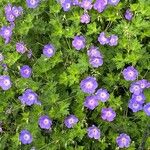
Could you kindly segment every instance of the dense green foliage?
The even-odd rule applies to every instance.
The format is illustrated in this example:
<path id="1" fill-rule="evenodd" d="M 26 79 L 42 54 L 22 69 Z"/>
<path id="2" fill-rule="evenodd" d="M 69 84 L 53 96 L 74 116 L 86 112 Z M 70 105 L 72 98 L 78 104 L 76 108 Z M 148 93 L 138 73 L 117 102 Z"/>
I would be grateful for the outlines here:
<path id="1" fill-rule="evenodd" d="M 83 9 L 76 7 L 72 7 L 70 11 L 64 12 L 59 4 L 54 0 L 43 0 L 36 9 L 31 9 L 27 8 L 26 3 L 21 0 L 9 0 L 12 4 L 23 7 L 24 11 L 23 15 L 16 20 L 11 42 L 5 46 L 3 39 L 0 37 L 0 50 L 5 57 L 4 63 L 8 64 L 8 70 L 4 71 L 0 66 L 0 74 L 8 74 L 11 78 L 13 84 L 11 89 L 7 91 L 0 90 L 0 118 L 3 131 L 0 135 L 0 150 L 28 150 L 34 147 L 38 150 L 55 150 L 59 149 L 74 150 L 113 150 L 118 149 L 115 140 L 119 133 L 124 132 L 130 135 L 132 142 L 128 150 L 136 150 L 141 147 L 144 141 L 145 150 L 150 149 L 150 118 L 142 111 L 134 113 L 128 109 L 128 102 L 131 95 L 129 91 L 130 82 L 123 79 L 121 72 L 126 66 L 131 65 L 135 66 L 139 73 L 139 79 L 145 78 L 150 81 L 150 46 L 148 42 L 148 37 L 150 34 L 149 26 L 150 6 L 150 0 L 137 0 L 133 1 L 123 0 L 115 7 L 110 5 L 103 13 L 99 13 L 93 9 L 88 12 L 91 17 L 91 22 L 86 25 L 80 23 L 80 17 L 83 13 Z M 100 103 L 96 110 L 90 111 L 84 108 L 83 103 L 86 95 L 80 90 L 80 81 L 89 75 L 95 76 L 100 86 L 106 88 L 110 94 L 110 99 L 105 103 Z M 93 44 L 99 47 L 104 57 L 104 65 L 96 69 L 92 68 L 89 63 L 87 53 L 87 49 Z M 38 94 L 42 105 L 34 105 L 30 107 L 21 105 L 18 98 L 26 88 L 30 88 Z M 119 45 L 114 47 L 106 46 L 101 46 L 97 40 L 99 33 L 105 31 L 108 35 L 115 34 L 119 37 Z M 38 127 L 38 119 L 43 113 L 51 117 L 53 121 L 52 132 L 46 133 Z M 117 115 L 116 119 L 110 123 L 102 120 L 100 116 L 101 108 L 105 106 L 110 106 L 116 111 Z M 81 51 L 76 51 L 72 46 L 72 40 L 75 35 L 82 35 L 86 37 L 86 48 Z M 21 145 L 19 138 L 19 134 L 22 129 L 27 129 L 33 134 L 33 142 L 29 145 Z M 101 131 L 101 136 L 100 140 L 93 140 L 88 138 L 86 128 L 93 124 L 97 125 Z M 33 57 L 29 59 L 26 54 L 22 55 L 16 52 L 15 44 L 20 41 L 24 41 L 28 49 L 32 49 L 33 53 Z M 63 120 L 69 114 L 74 114 L 80 119 L 75 127 L 71 129 L 67 129 L 64 125 Z M 53 57 L 49 59 L 43 56 L 42 52 L 43 46 L 48 43 L 52 43 L 56 48 L 56 53 Z M 19 73 L 19 67 L 25 64 L 31 66 L 33 70 L 32 78 L 27 79 L 22 78 Z M 1 19 L 0 26 L 8 25 L 4 13 L 4 7 L 8 2 L 5 0 L 1 0 L 0 11 L 0 17 Z M 135 15 L 131 22 L 124 19 L 124 12 L 129 6 Z M 150 102 L 150 89 L 145 90 L 146 102 Z"/>

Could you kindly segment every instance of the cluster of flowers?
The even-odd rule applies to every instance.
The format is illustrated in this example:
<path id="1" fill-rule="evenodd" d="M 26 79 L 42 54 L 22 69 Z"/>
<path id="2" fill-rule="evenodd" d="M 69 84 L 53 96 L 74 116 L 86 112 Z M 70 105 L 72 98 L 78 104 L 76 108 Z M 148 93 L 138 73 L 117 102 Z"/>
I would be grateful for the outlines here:
<path id="1" fill-rule="evenodd" d="M 17 7 L 18 6 L 12 6 L 11 4 L 7 4 L 9 5 L 5 6 L 5 14 L 7 21 L 11 22 L 10 23 L 10 26 L 3 26 L 0 30 L 0 35 L 4 40 L 5 38 L 5 44 L 9 43 L 11 39 L 12 33 L 12 31 L 15 25 L 14 23 L 15 19 L 19 17 L 23 12 L 23 10 L 21 6 Z"/>
<path id="2" fill-rule="evenodd" d="M 106 102 L 109 98 L 109 94 L 107 90 L 103 88 L 98 89 L 95 93 L 96 88 L 97 90 L 98 84 L 95 78 L 90 76 L 87 77 L 81 81 L 80 86 L 81 90 L 85 93 L 92 94 L 94 95 L 87 96 L 84 103 L 84 106 L 91 110 L 93 110 L 98 106 L 99 102 L 99 101 L 104 102 Z M 103 120 L 106 120 L 110 122 L 113 121 L 116 116 L 116 115 L 115 111 L 111 108 L 103 108 L 102 111 L 101 116 Z"/>
<path id="3" fill-rule="evenodd" d="M 89 62 L 94 68 L 98 68 L 98 67 L 103 65 L 103 57 L 98 48 L 98 47 L 91 46 L 89 50 L 88 49 L 87 54 L 89 57 Z"/>
<path id="4" fill-rule="evenodd" d="M 90 21 L 90 17 L 88 13 L 88 10 L 91 10 L 93 8 L 99 12 L 100 13 L 104 11 L 106 9 L 107 5 L 111 5 L 115 6 L 121 1 L 119 0 L 96 0 L 94 4 L 92 4 L 92 0 L 84 0 L 80 1 L 76 0 L 59 0 L 62 7 L 64 11 L 69 11 L 71 8 L 71 6 L 78 6 L 84 9 L 84 13 L 82 16 L 81 14 L 80 21 L 82 23 L 88 24 Z M 133 16 L 133 14 L 128 8 L 125 13 L 125 15 L 124 15 L 127 20 L 131 20 Z"/>
<path id="5" fill-rule="evenodd" d="M 118 43 L 118 36 L 114 35 L 112 35 L 108 37 L 105 35 L 105 32 L 101 32 L 99 35 L 98 40 L 101 45 L 105 45 L 108 44 L 110 46 L 116 46 Z"/>
<path id="6" fill-rule="evenodd" d="M 106 102 L 109 98 L 109 94 L 107 90 L 103 88 L 101 88 L 96 91 L 96 90 L 98 86 L 98 82 L 97 84 L 96 78 L 89 76 L 87 77 L 81 81 L 80 86 L 81 90 L 85 93 L 89 94 L 93 94 L 91 95 L 86 97 L 85 101 L 84 102 L 84 106 L 91 110 L 93 110 L 99 105 L 99 101 L 104 102 Z M 110 107 L 106 108 L 102 108 L 101 113 L 101 118 L 106 121 L 110 122 L 114 120 L 116 116 L 116 112 Z M 116 138 L 116 142 L 120 148 L 129 147 L 131 141 L 130 137 L 126 134 L 125 133 L 122 133 Z M 90 138 L 99 139 L 101 134 L 100 131 L 101 130 L 94 125 L 93 125 L 87 129 L 88 133 L 88 135 Z"/>
<path id="7" fill-rule="evenodd" d="M 7 90 L 11 88 L 12 84 L 9 76 L 7 75 L 1 75 L 0 78 L 0 86 L 3 90 Z M 43 51 L 43 55 L 48 58 L 52 57 L 55 53 L 55 49 L 53 45 L 52 44 L 48 44 L 44 46 Z M 20 73 L 21 77 L 26 78 L 30 78 L 32 74 L 32 69 L 31 67 L 27 65 L 23 65 L 20 69 Z M 17 52 L 21 53 L 21 54 L 25 53 L 27 49 L 24 43 L 23 42 L 19 42 L 16 44 L 16 48 Z M 1 63 L 4 59 L 4 55 L 3 57 L 2 53 L 0 53 L 0 61 Z M 32 51 L 30 50 L 28 54 L 29 57 L 33 56 L 32 55 Z"/>
<path id="8" fill-rule="evenodd" d="M 128 108 L 129 107 L 133 112 L 137 112 L 143 109 L 145 113 L 149 116 L 150 116 L 150 103 L 145 104 L 143 108 L 143 104 L 145 103 L 145 99 L 146 99 L 144 95 L 143 90 L 146 88 L 150 88 L 150 82 L 146 81 L 148 80 L 143 79 L 141 80 L 136 81 L 131 84 L 130 89 L 129 89 L 132 94 L 132 96 L 129 102 Z M 124 79 L 128 81 L 132 81 L 136 80 L 138 76 L 138 71 L 132 66 L 128 66 L 130 67 L 125 68 L 122 73 L 123 73 Z"/>
<path id="9" fill-rule="evenodd" d="M 40 128 L 46 130 L 50 131 L 52 127 L 52 120 L 46 115 L 44 115 L 40 117 L 38 121 L 38 124 Z M 131 140 L 129 136 L 127 134 L 123 133 L 119 135 L 116 139 L 116 143 L 118 144 L 120 148 L 128 147 L 130 144 Z M 31 133 L 27 130 L 25 129 L 21 131 L 19 136 L 19 140 L 20 140 L 22 144 L 28 144 L 32 143 L 33 139 Z M 88 136 L 91 137 L 89 138 L 99 139 L 101 135 L 100 129 L 99 129 L 94 125 L 93 125 L 87 129 Z M 69 115 L 69 116 L 65 118 L 64 123 L 67 128 L 72 128 L 77 124 L 78 120 L 78 118 L 77 117 L 73 115 Z"/>
<path id="10" fill-rule="evenodd" d="M 98 48 L 98 47 L 91 46 L 89 50 L 88 49 L 87 54 L 89 57 L 89 62 L 94 68 L 98 68 L 98 67 L 103 65 L 103 57 Z M 106 37 L 104 32 L 101 32 L 98 38 L 99 43 L 102 45 L 109 44 L 111 46 L 116 46 L 118 43 L 118 37 L 115 35 L 111 35 L 110 37 Z M 72 46 L 77 50 L 79 51 L 80 50 L 85 48 L 86 44 L 86 42 L 85 37 L 80 35 L 81 36 L 75 36 L 72 42 Z"/>
<path id="11" fill-rule="evenodd" d="M 70 10 L 72 6 L 78 6 L 84 9 L 85 10 L 91 10 L 93 8 L 99 12 L 101 13 L 102 12 L 106 9 L 107 5 L 114 5 L 116 6 L 119 2 L 121 0 L 96 0 L 94 4 L 92 4 L 92 0 L 84 0 L 80 1 L 76 0 L 60 0 L 60 3 L 64 11 L 68 11 Z"/>

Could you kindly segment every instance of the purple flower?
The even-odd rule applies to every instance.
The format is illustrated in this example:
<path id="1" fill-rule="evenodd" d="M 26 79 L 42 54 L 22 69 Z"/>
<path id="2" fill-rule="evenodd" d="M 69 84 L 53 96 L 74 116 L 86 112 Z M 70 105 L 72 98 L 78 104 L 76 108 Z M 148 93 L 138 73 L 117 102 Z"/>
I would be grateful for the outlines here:
<path id="1" fill-rule="evenodd" d="M 6 17 L 7 21 L 11 22 L 15 21 L 15 17 L 12 12 L 4 14 L 6 15 Z"/>
<path id="2" fill-rule="evenodd" d="M 48 44 L 46 45 L 45 45 L 43 49 L 43 53 L 46 57 L 50 58 L 51 57 L 55 54 L 55 49 L 53 45 L 52 44 Z"/>
<path id="3" fill-rule="evenodd" d="M 38 121 L 38 123 L 40 127 L 40 128 L 45 129 L 51 129 L 52 123 L 52 121 L 48 116 L 44 115 L 40 117 Z"/>
<path id="4" fill-rule="evenodd" d="M 94 4 L 94 9 L 98 11 L 99 13 L 103 12 L 107 5 L 107 0 L 96 0 L 96 2 Z"/>
<path id="5" fill-rule="evenodd" d="M 16 43 L 16 51 L 22 54 L 25 53 L 27 49 L 24 43 L 23 42 L 20 42 Z"/>
<path id="6" fill-rule="evenodd" d="M 70 0 L 65 0 L 61 3 L 61 7 L 62 6 L 64 11 L 69 11 L 72 5 L 72 1 Z"/>
<path id="7" fill-rule="evenodd" d="M 129 90 L 130 90 L 130 92 L 136 95 L 137 95 L 141 94 L 143 90 L 141 88 L 139 84 L 133 83 L 132 83 Z"/>
<path id="8" fill-rule="evenodd" d="M 32 137 L 31 133 L 27 130 L 23 130 L 20 132 L 19 139 L 20 140 L 22 144 L 30 144 L 32 141 Z"/>
<path id="9" fill-rule="evenodd" d="M 102 45 L 108 44 L 109 42 L 109 38 L 106 37 L 104 32 L 101 32 L 98 38 L 99 43 Z"/>
<path id="10" fill-rule="evenodd" d="M 84 14 L 80 17 L 81 24 L 82 23 L 88 24 L 90 21 L 90 16 L 86 13 Z"/>
<path id="11" fill-rule="evenodd" d="M 73 115 L 69 115 L 69 116 L 65 118 L 64 123 L 67 128 L 72 128 L 76 123 L 77 125 L 78 119 L 77 117 Z"/>
<path id="12" fill-rule="evenodd" d="M 81 90 L 86 93 L 91 94 L 93 94 L 98 86 L 98 84 L 96 80 L 96 78 L 89 76 L 87 77 L 81 81 L 80 86 Z"/>
<path id="13" fill-rule="evenodd" d="M 13 7 L 12 8 L 12 13 L 16 18 L 20 16 L 23 12 L 23 10 L 21 6 L 17 7 L 15 6 Z"/>
<path id="14" fill-rule="evenodd" d="M 125 148 L 129 147 L 130 143 L 131 143 L 131 139 L 130 138 L 127 134 L 123 133 L 119 135 L 116 139 L 116 143 L 118 144 L 119 148 Z"/>
<path id="15" fill-rule="evenodd" d="M 98 58 L 103 58 L 103 57 L 99 50 L 98 51 L 98 47 L 91 46 L 89 50 L 87 51 L 87 55 L 90 57 L 98 57 L 96 58 L 100 57 Z"/>
<path id="16" fill-rule="evenodd" d="M 27 78 L 31 77 L 32 69 L 27 65 L 25 65 L 20 68 L 20 73 L 23 78 Z"/>
<path id="17" fill-rule="evenodd" d="M 144 94 L 142 93 L 138 95 L 133 94 L 132 97 L 132 99 L 139 103 L 139 104 L 143 104 L 145 100 L 146 99 Z"/>
<path id="18" fill-rule="evenodd" d="M 77 50 L 81 50 L 81 49 L 85 48 L 85 38 L 82 36 L 75 36 L 72 42 L 72 46 Z"/>
<path id="19" fill-rule="evenodd" d="M 27 3 L 28 8 L 36 8 L 39 4 L 40 0 L 26 0 L 26 5 Z"/>
<path id="20" fill-rule="evenodd" d="M 110 122 L 113 121 L 116 116 L 116 115 L 115 111 L 111 108 L 102 108 L 101 115 L 102 119 Z"/>
<path id="21" fill-rule="evenodd" d="M 0 53 L 0 61 L 1 63 L 4 59 L 4 57 L 2 53 Z"/>
<path id="22" fill-rule="evenodd" d="M 0 36 L 2 36 L 5 40 L 5 44 L 9 43 L 10 39 L 12 35 L 12 28 L 9 26 L 3 26 L 0 30 Z"/>
<path id="23" fill-rule="evenodd" d="M 97 99 L 103 102 L 106 102 L 109 98 L 109 94 L 107 90 L 105 89 L 104 89 L 100 88 L 102 89 L 98 89 L 95 95 L 96 95 Z"/>
<path id="24" fill-rule="evenodd" d="M 143 109 L 146 114 L 146 115 L 150 116 L 150 103 L 148 103 L 144 105 Z"/>
<path id="25" fill-rule="evenodd" d="M 12 10 L 12 5 L 9 3 L 5 6 L 4 11 L 5 9 L 5 14 L 8 13 L 10 13 Z"/>
<path id="26" fill-rule="evenodd" d="M 28 90 L 25 90 L 23 94 L 21 94 L 23 95 L 18 97 L 18 98 L 21 102 L 22 104 L 30 106 L 34 104 L 41 105 L 40 101 L 38 99 L 38 95 L 30 89 L 26 89 Z"/>
<path id="27" fill-rule="evenodd" d="M 99 129 L 94 125 L 93 125 L 87 129 L 89 139 L 90 138 L 99 139 L 101 135 L 100 129 Z"/>
<path id="28" fill-rule="evenodd" d="M 133 112 L 137 112 L 141 110 L 142 110 L 143 106 L 142 108 L 142 104 L 139 103 L 133 99 L 132 98 L 129 102 L 128 108 L 129 107 Z"/>
<path id="29" fill-rule="evenodd" d="M 97 68 L 103 65 L 103 59 L 98 57 L 92 57 L 89 59 L 89 63 L 93 66 L 91 67 Z"/>
<path id="30" fill-rule="evenodd" d="M 82 0 L 81 4 L 80 2 L 80 7 L 84 8 L 86 10 L 90 10 L 92 7 L 92 0 Z"/>
<path id="31" fill-rule="evenodd" d="M 109 39 L 109 43 L 107 43 L 111 46 L 116 46 L 118 43 L 118 36 L 114 35 L 111 35 Z"/>
<path id="32" fill-rule="evenodd" d="M 72 0 L 72 5 L 77 6 L 79 5 L 79 1 L 77 0 Z"/>
<path id="33" fill-rule="evenodd" d="M 108 4 L 111 5 L 115 5 L 115 6 L 121 1 L 119 0 L 108 0 Z"/>
<path id="34" fill-rule="evenodd" d="M 147 87 L 148 83 L 148 81 L 144 79 L 140 80 L 139 80 L 135 83 L 139 84 L 142 89 L 145 89 Z"/>
<path id="35" fill-rule="evenodd" d="M 128 8 L 125 13 L 125 18 L 130 21 L 131 19 L 132 21 L 133 15 L 133 14 Z"/>
<path id="36" fill-rule="evenodd" d="M 84 103 L 85 104 L 83 105 L 91 110 L 95 109 L 98 105 L 99 104 L 97 99 L 96 96 L 92 95 L 93 96 L 87 96 Z"/>
<path id="37" fill-rule="evenodd" d="M 0 78 L 0 86 L 3 90 L 7 90 L 11 88 L 12 84 L 9 76 L 5 75 L 1 75 Z"/>
<path id="38" fill-rule="evenodd" d="M 124 69 L 122 73 L 123 73 L 124 79 L 128 81 L 134 81 L 138 76 L 138 71 L 132 66 L 128 66 L 128 67 Z"/>

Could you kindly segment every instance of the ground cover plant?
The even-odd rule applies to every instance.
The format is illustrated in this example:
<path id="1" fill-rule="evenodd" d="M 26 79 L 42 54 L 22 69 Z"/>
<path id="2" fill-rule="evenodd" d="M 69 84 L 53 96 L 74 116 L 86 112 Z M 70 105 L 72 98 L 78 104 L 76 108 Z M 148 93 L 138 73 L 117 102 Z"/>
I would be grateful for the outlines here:
<path id="1" fill-rule="evenodd" d="M 120 149 L 137 150 L 150 150 L 150 52 L 149 37 L 150 1 L 146 0 L 75 0 L 1 0 L 0 4 L 0 111 L 0 150 L 104 150 L 116 150 Z"/>

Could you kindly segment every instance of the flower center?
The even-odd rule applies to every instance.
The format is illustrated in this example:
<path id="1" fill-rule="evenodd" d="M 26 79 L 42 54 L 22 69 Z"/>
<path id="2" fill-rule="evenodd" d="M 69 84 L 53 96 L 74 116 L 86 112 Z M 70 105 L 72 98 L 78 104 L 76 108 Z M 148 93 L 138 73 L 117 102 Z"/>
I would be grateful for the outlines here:
<path id="1" fill-rule="evenodd" d="M 106 114 L 107 117 L 109 117 L 113 114 L 109 111 L 107 111 Z"/>
<path id="2" fill-rule="evenodd" d="M 29 94 L 28 97 L 29 100 L 34 100 L 35 96 L 33 94 Z"/>
<path id="3" fill-rule="evenodd" d="M 74 121 L 71 117 L 69 120 L 70 125 L 71 124 L 75 122 Z"/>
<path id="4" fill-rule="evenodd" d="M 78 40 L 77 43 L 80 47 L 83 43 L 81 40 Z"/>
<path id="5" fill-rule="evenodd" d="M 137 100 L 140 101 L 142 100 L 142 97 L 141 96 L 137 96 Z"/>
<path id="6" fill-rule="evenodd" d="M 122 138 L 121 140 L 124 145 L 126 142 L 126 138 Z"/>
<path id="7" fill-rule="evenodd" d="M 36 3 L 36 0 L 30 0 L 30 4 L 33 5 Z"/>
<path id="8" fill-rule="evenodd" d="M 70 8 L 70 3 L 67 3 L 66 6 L 67 9 Z"/>
<path id="9" fill-rule="evenodd" d="M 92 105 L 94 104 L 94 100 L 92 98 L 89 103 Z"/>
<path id="10" fill-rule="evenodd" d="M 31 137 L 27 134 L 26 133 L 23 137 L 27 142 L 30 138 Z"/>
<path id="11" fill-rule="evenodd" d="M 47 49 L 48 54 L 54 53 L 52 52 L 54 51 L 50 48 Z"/>
<path id="12" fill-rule="evenodd" d="M 10 85 L 10 81 L 7 79 L 5 79 L 4 82 L 5 86 L 6 86 Z"/>
<path id="13" fill-rule="evenodd" d="M 85 7 L 87 7 L 91 4 L 90 3 L 89 1 L 85 1 L 84 4 Z"/>
<path id="14" fill-rule="evenodd" d="M 133 104 L 134 108 L 138 108 L 139 106 L 139 104 L 135 103 Z"/>
<path id="15" fill-rule="evenodd" d="M 88 88 L 92 88 L 93 84 L 91 82 L 87 82 L 89 83 L 86 83 L 86 87 Z"/>
<path id="16" fill-rule="evenodd" d="M 103 92 L 100 94 L 102 98 L 106 97 L 106 94 Z"/>
<path id="17" fill-rule="evenodd" d="M 27 69 L 25 69 L 24 72 L 25 74 L 29 74 L 29 70 Z"/>
<path id="18" fill-rule="evenodd" d="M 49 122 L 49 120 L 48 119 L 44 119 L 44 121 L 43 121 L 46 126 Z"/>
<path id="19" fill-rule="evenodd" d="M 5 35 L 7 35 L 7 37 L 10 33 L 10 31 L 9 30 L 5 30 Z"/>
<path id="20" fill-rule="evenodd" d="M 132 77 L 134 74 L 131 70 L 128 74 L 128 75 Z"/>

